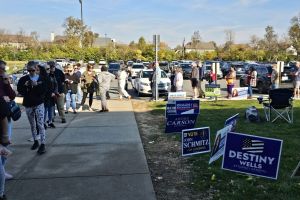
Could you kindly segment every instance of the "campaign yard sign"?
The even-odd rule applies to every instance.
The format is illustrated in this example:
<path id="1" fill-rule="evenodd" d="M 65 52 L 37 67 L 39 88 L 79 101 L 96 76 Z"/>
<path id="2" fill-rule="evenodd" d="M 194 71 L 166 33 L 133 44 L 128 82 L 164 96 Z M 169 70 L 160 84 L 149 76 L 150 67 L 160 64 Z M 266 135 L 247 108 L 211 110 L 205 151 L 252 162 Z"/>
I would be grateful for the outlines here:
<path id="1" fill-rule="evenodd" d="M 165 115 L 166 119 L 169 115 L 176 115 L 176 105 L 172 103 L 167 103 L 166 106 Z"/>
<path id="2" fill-rule="evenodd" d="M 185 129 L 189 129 L 194 128 L 195 124 L 197 120 L 197 114 L 186 114 L 182 115 L 169 115 L 167 119 L 166 120 L 165 133 L 180 132 Z"/>
<path id="3" fill-rule="evenodd" d="M 237 122 L 239 115 L 239 113 L 238 113 L 234 115 L 227 119 L 226 119 L 224 127 L 229 126 L 227 125 L 231 125 L 232 126 L 230 132 L 235 132 L 236 130 Z"/>
<path id="4" fill-rule="evenodd" d="M 281 154 L 282 146 L 282 140 L 256 136 L 238 133 L 229 132 L 226 138 L 225 149 L 223 157 L 222 169 L 237 172 L 258 176 L 273 179 L 277 179 L 278 175 Z"/>
<path id="5" fill-rule="evenodd" d="M 243 87 L 239 88 L 232 88 L 232 99 L 240 100 L 243 99 L 247 99 L 248 95 L 248 87 Z"/>
<path id="6" fill-rule="evenodd" d="M 177 100 L 182 100 L 186 99 L 186 92 L 169 92 L 168 95 L 168 103 L 173 103 Z"/>
<path id="7" fill-rule="evenodd" d="M 216 97 L 221 96 L 221 93 L 220 84 L 205 84 L 205 96 L 210 97 Z"/>
<path id="8" fill-rule="evenodd" d="M 182 156 L 186 156 L 203 153 L 210 152 L 210 128 L 208 127 L 202 127 L 204 128 L 199 128 L 184 130 L 182 132 Z"/>
<path id="9" fill-rule="evenodd" d="M 222 156 L 224 152 L 225 142 L 227 134 L 227 133 L 231 131 L 232 127 L 233 126 L 229 125 L 225 127 L 217 132 L 214 143 L 211 153 L 209 163 L 210 164 Z"/>
<path id="10" fill-rule="evenodd" d="M 199 114 L 200 108 L 200 101 L 198 100 L 178 100 L 175 102 L 176 108 L 176 114 L 180 115 L 185 114 Z"/>

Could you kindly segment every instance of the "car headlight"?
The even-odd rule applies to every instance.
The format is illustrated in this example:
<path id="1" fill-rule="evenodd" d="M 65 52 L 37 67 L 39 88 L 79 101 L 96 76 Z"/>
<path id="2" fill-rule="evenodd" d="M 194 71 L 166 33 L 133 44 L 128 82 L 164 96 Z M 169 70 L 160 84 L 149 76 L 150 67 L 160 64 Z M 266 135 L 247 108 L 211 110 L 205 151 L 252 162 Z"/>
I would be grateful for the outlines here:
<path id="1" fill-rule="evenodd" d="M 150 85 L 147 83 L 146 83 L 141 82 L 141 85 L 148 86 Z"/>

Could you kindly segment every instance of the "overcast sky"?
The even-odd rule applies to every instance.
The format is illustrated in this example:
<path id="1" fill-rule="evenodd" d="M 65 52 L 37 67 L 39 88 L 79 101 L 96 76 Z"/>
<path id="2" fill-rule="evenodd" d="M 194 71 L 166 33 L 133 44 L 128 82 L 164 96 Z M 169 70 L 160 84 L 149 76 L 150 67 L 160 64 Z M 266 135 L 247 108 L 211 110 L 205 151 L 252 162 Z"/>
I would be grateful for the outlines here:
<path id="1" fill-rule="evenodd" d="M 182 43 L 184 37 L 188 42 L 194 31 L 199 30 L 201 36 L 204 41 L 216 41 L 218 45 L 224 43 L 225 39 L 225 35 L 224 30 L 231 29 L 235 34 L 235 43 L 241 43 L 248 42 L 251 35 L 263 36 L 267 25 L 272 25 L 280 37 L 287 33 L 288 28 L 290 25 L 290 19 L 300 13 L 300 0 L 104 0 L 83 0 L 83 14 L 84 22 L 95 32 L 115 39 L 119 42 L 128 43 L 131 41 L 137 41 L 140 36 L 144 36 L 147 41 L 152 42 L 152 34 L 161 34 L 161 40 L 167 43 L 172 47 Z M 50 33 L 63 34 L 63 29 L 62 25 L 65 19 L 69 16 L 80 18 L 80 5 L 79 0 L 0 0 L 0 29 L 5 29 L 14 34 L 22 28 L 28 34 L 32 31 L 37 31 L 43 40 L 50 40 Z"/>

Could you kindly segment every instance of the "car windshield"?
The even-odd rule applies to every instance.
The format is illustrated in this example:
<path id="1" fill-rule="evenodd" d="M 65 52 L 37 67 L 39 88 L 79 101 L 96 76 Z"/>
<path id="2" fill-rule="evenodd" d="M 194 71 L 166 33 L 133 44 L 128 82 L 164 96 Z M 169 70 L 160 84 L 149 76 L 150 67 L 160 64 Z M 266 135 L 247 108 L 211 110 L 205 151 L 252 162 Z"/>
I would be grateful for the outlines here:
<path id="1" fill-rule="evenodd" d="M 180 66 L 183 68 L 191 68 L 191 65 L 189 64 L 181 64 Z"/>
<path id="2" fill-rule="evenodd" d="M 144 65 L 134 65 L 133 64 L 132 69 L 144 69 Z"/>
<path id="3" fill-rule="evenodd" d="M 109 67 L 109 69 L 120 69 L 120 65 L 118 64 L 110 64 Z"/>
<path id="4" fill-rule="evenodd" d="M 153 73 L 153 71 L 143 71 L 142 78 L 149 78 Z M 161 78 L 167 78 L 167 74 L 163 71 L 161 71 Z"/>

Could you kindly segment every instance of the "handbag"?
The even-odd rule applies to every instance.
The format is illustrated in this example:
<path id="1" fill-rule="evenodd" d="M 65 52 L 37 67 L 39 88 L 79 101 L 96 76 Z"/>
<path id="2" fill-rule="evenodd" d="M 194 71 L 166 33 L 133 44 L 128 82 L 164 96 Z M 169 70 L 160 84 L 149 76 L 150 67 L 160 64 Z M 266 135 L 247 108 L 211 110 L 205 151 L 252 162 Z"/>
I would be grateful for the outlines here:
<path id="1" fill-rule="evenodd" d="M 11 100 L 8 104 L 10 112 L 9 117 L 11 117 L 13 121 L 18 121 L 16 120 L 20 119 L 21 115 L 21 111 L 20 107 L 16 102 L 12 100 L 12 102 Z"/>

